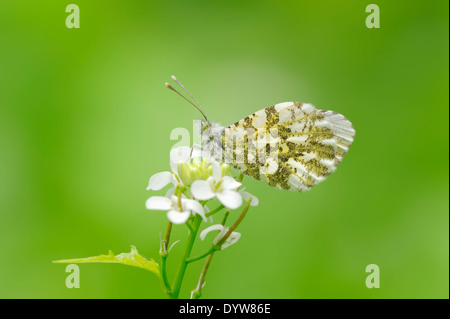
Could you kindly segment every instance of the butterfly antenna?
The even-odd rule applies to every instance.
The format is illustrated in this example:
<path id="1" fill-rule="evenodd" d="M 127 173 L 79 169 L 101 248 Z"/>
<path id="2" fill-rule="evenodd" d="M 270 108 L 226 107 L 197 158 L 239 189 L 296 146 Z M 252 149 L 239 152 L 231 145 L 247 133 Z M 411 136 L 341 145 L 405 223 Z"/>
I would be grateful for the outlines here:
<path id="1" fill-rule="evenodd" d="M 203 110 L 200 104 L 190 93 L 177 78 L 173 75 L 172 74 L 171 78 L 186 91 L 189 96 L 194 100 L 199 107 L 203 112 Z"/>
<path id="2" fill-rule="evenodd" d="M 188 99 L 183 95 L 175 89 L 168 83 L 165 83 L 165 86 L 176 93 L 192 105 L 200 112 L 208 123 L 209 123 L 209 121 L 206 116 L 202 109 L 198 107 L 198 106 Z"/>
<path id="3" fill-rule="evenodd" d="M 185 87 L 173 74 L 171 77 L 177 84 L 181 86 L 186 93 L 194 100 L 198 107 L 199 111 L 201 111 L 202 114 L 206 114 L 205 113 L 202 107 L 198 101 L 195 98 Z"/>

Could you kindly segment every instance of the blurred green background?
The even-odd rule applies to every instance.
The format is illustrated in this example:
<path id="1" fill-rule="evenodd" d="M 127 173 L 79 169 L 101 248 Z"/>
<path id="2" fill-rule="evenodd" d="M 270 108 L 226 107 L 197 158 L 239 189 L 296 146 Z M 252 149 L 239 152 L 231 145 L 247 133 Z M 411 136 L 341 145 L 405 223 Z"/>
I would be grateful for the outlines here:
<path id="1" fill-rule="evenodd" d="M 81 264 L 81 289 L 65 288 L 65 266 L 50 263 L 55 259 L 92 256 L 112 250 L 116 253 L 127 252 L 133 243 L 144 256 L 158 258 L 159 234 L 166 229 L 165 213 L 145 210 L 144 201 L 152 194 L 145 190 L 150 175 L 169 168 L 170 131 L 178 126 L 192 130 L 192 120 L 200 118 L 198 111 L 163 86 L 174 73 L 204 106 L 209 118 L 228 125 L 260 109 L 283 101 L 303 101 L 344 114 L 356 127 L 356 140 L 338 170 L 325 182 L 306 193 L 281 191 L 249 178 L 244 180 L 248 190 L 260 198 L 260 206 L 251 210 L 238 229 L 243 235 L 239 243 L 214 257 L 203 294 L 204 298 L 449 298 L 448 95 L 448 1 L 376 1 L 380 8 L 381 29 L 367 29 L 365 7 L 373 1 L 99 1 L 30 1 L 2 0 L 0 4 L 0 263 L 0 298 L 165 298 L 155 276 L 140 269 L 119 265 Z M 80 5 L 81 29 L 66 29 L 66 4 Z M 366 289 L 366 265 L 380 265 L 380 289 Z M 181 296 L 186 297 L 197 281 L 201 262 L 189 266 Z M 169 260 L 169 275 L 173 276 L 177 259 L 183 251 L 183 243 L 176 245 Z M 171 238 L 186 238 L 186 227 L 177 226 Z"/>

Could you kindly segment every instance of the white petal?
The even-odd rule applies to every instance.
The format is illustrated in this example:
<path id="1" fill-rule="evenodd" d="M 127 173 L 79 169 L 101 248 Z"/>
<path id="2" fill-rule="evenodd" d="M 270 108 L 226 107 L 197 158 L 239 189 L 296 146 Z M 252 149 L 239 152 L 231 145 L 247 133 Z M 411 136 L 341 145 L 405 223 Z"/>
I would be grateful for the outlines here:
<path id="1" fill-rule="evenodd" d="M 228 227 L 224 227 L 217 235 L 213 241 L 213 244 L 216 245 L 226 234 L 229 230 L 229 228 Z"/>
<path id="2" fill-rule="evenodd" d="M 205 215 L 211 211 L 207 206 L 203 206 L 204 212 L 205 210 Z M 213 222 L 213 216 L 210 216 L 207 218 L 208 222 L 212 224 Z"/>
<path id="3" fill-rule="evenodd" d="M 149 183 L 147 187 L 147 190 L 159 190 L 161 189 L 173 181 L 174 178 L 171 172 L 164 171 L 166 172 L 162 172 L 155 174 L 150 178 Z"/>
<path id="4" fill-rule="evenodd" d="M 186 146 L 180 146 L 182 147 L 177 147 L 172 149 L 170 152 L 170 164 L 172 171 L 176 172 L 178 174 L 177 170 L 177 166 L 180 161 L 188 162 L 190 157 L 191 152 L 191 148 Z"/>
<path id="5" fill-rule="evenodd" d="M 235 209 L 241 206 L 242 202 L 242 197 L 238 192 L 230 190 L 224 190 L 224 191 L 216 193 L 216 195 L 220 202 L 226 207 L 230 209 Z"/>
<path id="6" fill-rule="evenodd" d="M 180 181 L 178 170 L 178 163 L 172 162 L 170 162 L 170 166 L 172 171 L 174 172 L 177 177 L 177 181 Z"/>
<path id="7" fill-rule="evenodd" d="M 189 218 L 190 216 L 190 212 L 188 211 L 180 212 L 176 210 L 170 210 L 167 214 L 167 216 L 170 222 L 171 222 L 174 224 L 182 224 L 186 222 Z"/>
<path id="8" fill-rule="evenodd" d="M 198 201 L 189 199 L 184 199 L 183 202 L 185 208 L 196 213 L 202 217 L 205 222 L 207 221 L 205 215 L 205 213 L 203 207 Z"/>
<path id="9" fill-rule="evenodd" d="M 222 174 L 220 164 L 216 161 L 213 160 L 211 163 L 212 167 L 212 175 L 214 179 L 215 182 L 219 182 L 221 180 Z"/>
<path id="10" fill-rule="evenodd" d="M 182 146 L 180 147 L 172 148 L 170 152 L 170 161 L 173 162 L 177 163 L 180 161 L 185 161 L 185 162 L 189 161 L 191 153 L 191 148 L 187 146 Z"/>
<path id="11" fill-rule="evenodd" d="M 236 232 L 232 232 L 225 242 L 221 247 L 222 250 L 237 242 L 240 239 L 241 235 L 240 233 Z"/>
<path id="12" fill-rule="evenodd" d="M 159 196 L 154 196 L 147 199 L 146 204 L 146 208 L 152 210 L 168 210 L 172 208 L 172 203 L 170 199 L 165 197 Z"/>
<path id="13" fill-rule="evenodd" d="M 250 204 L 250 206 L 257 206 L 259 203 L 259 201 L 257 197 L 249 193 L 244 191 L 240 191 L 241 194 L 244 200 L 244 201 L 248 201 L 249 198 L 252 198 L 252 200 Z"/>
<path id="14" fill-rule="evenodd" d="M 229 176 L 225 176 L 223 179 L 221 186 L 223 189 L 230 190 L 235 190 L 242 185 L 241 184 L 241 183 Z"/>
<path id="15" fill-rule="evenodd" d="M 172 204 L 172 208 L 177 208 L 175 209 L 179 210 L 179 198 L 177 196 L 173 195 L 168 199 L 170 199 Z M 186 199 L 186 198 L 184 194 L 181 194 L 181 210 L 185 211 L 187 209 L 184 209 L 184 202 Z"/>
<path id="16" fill-rule="evenodd" d="M 214 231 L 218 231 L 216 230 L 222 231 L 224 228 L 224 226 L 220 224 L 218 224 L 210 226 L 202 231 L 199 236 L 201 240 L 205 240 L 204 239 L 209 232 Z"/>
<path id="17" fill-rule="evenodd" d="M 202 149 L 202 147 L 201 146 L 197 144 L 193 144 L 192 149 L 193 149 L 192 152 L 191 159 L 198 158 L 196 157 L 201 157 Z"/>
<path id="18" fill-rule="evenodd" d="M 191 193 L 196 199 L 201 200 L 207 200 L 215 197 L 215 195 L 211 188 L 210 184 L 206 181 L 202 180 L 197 180 L 192 183 L 191 188 Z"/>
<path id="19" fill-rule="evenodd" d="M 171 199 L 175 206 L 179 205 L 178 204 L 178 197 L 173 194 L 170 194 L 168 191 L 166 195 L 169 195 L 168 198 Z M 186 199 L 186 196 L 183 194 L 181 194 L 182 201 L 184 199 Z"/>
<path id="20" fill-rule="evenodd" d="M 168 198 L 170 199 L 172 203 L 172 207 L 177 207 L 178 209 L 178 197 L 174 195 L 172 195 Z"/>
<path id="21" fill-rule="evenodd" d="M 167 191 L 165 195 L 165 197 L 170 198 L 175 195 L 174 194 L 174 193 L 176 189 L 176 187 L 173 187 L 168 190 Z"/>

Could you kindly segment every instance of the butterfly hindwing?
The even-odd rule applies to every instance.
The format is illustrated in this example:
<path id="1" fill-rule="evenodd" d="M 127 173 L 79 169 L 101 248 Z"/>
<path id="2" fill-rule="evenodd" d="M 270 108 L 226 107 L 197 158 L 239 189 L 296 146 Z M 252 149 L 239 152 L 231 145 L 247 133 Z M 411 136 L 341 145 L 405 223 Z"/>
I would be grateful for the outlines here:
<path id="1" fill-rule="evenodd" d="M 225 128 L 225 136 L 232 136 L 232 139 L 224 139 L 225 158 L 240 172 L 265 182 L 274 187 L 291 190 L 304 191 L 319 183 L 335 170 L 353 141 L 355 133 L 351 122 L 342 115 L 331 111 L 318 110 L 312 104 L 296 102 L 286 102 L 274 105 L 261 110 Z"/>

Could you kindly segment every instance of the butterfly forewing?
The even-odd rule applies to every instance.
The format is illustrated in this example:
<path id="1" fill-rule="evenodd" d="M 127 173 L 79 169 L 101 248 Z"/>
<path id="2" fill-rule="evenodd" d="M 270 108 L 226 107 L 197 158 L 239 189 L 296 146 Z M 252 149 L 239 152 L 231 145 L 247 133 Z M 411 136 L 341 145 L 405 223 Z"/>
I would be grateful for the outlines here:
<path id="1" fill-rule="evenodd" d="M 284 189 L 304 191 L 319 183 L 335 170 L 353 141 L 355 133 L 351 122 L 342 115 L 331 111 L 318 110 L 312 104 L 296 102 L 285 102 L 265 108 L 225 128 L 223 143 L 225 159 L 241 172 L 252 177 L 265 182 L 274 187 Z"/>

